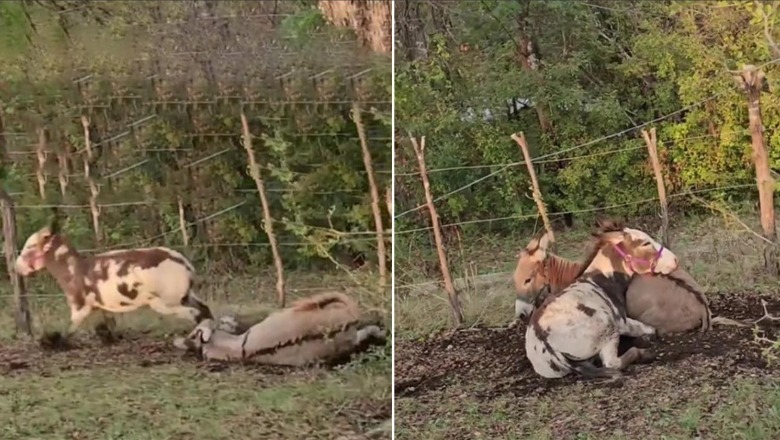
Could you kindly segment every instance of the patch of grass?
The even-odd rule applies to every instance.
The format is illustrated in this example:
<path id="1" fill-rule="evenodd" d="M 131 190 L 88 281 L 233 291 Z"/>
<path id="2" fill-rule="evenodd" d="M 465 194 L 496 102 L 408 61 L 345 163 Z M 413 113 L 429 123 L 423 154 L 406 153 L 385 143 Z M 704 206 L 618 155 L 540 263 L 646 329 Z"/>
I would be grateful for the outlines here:
<path id="1" fill-rule="evenodd" d="M 0 438 L 24 440 L 101 439 L 196 439 L 200 440 L 273 438 L 298 439 L 327 439 L 362 434 L 391 417 L 391 348 L 389 342 L 385 347 L 357 356 L 350 364 L 334 369 L 292 369 L 287 373 L 270 374 L 262 368 L 235 365 L 218 372 L 211 372 L 196 360 L 168 354 L 163 361 L 144 366 L 145 354 L 139 351 L 137 363 L 132 353 L 122 353 L 123 358 L 84 360 L 84 356 L 112 356 L 118 348 L 79 348 L 73 351 L 42 355 L 44 366 L 32 365 L 30 371 L 18 370 L 7 376 L 0 375 L 0 420 L 6 421 L 0 428 Z M 208 274 L 197 294 L 208 303 L 216 314 L 235 313 L 259 319 L 277 308 L 272 278 L 236 275 Z M 51 295 L 32 298 L 31 307 L 36 336 L 50 330 L 65 330 L 69 323 L 69 314 L 64 297 L 49 275 L 41 274 L 28 284 L 29 293 Z M 153 341 L 164 341 L 171 351 L 173 334 L 184 334 L 192 328 L 188 322 L 143 309 L 116 317 L 119 331 Z M 288 301 L 315 293 L 311 288 L 331 285 L 338 290 L 354 283 L 337 274 L 287 274 L 292 281 Z M 346 288 L 365 310 L 380 314 L 389 335 L 391 296 L 389 290 Z M 23 341 L 14 341 L 12 314 L 4 313 L 0 318 L 0 344 L 9 349 L 26 346 Z M 96 342 L 92 326 L 100 321 L 100 313 L 95 313 L 76 338 Z M 0 303 L 3 310 L 11 311 L 10 297 Z M 122 352 L 123 343 L 130 351 L 131 343 L 119 340 L 116 344 Z M 389 438 L 389 432 L 377 438 Z M 364 285 L 372 285 L 367 277 Z"/>
<path id="2" fill-rule="evenodd" d="M 21 377 L 0 376 L 0 419 L 6 421 L 0 429 L 0 438 L 17 439 L 185 439 L 331 438 L 341 434 L 366 430 L 373 426 L 360 426 L 390 411 L 390 379 L 385 359 L 374 359 L 372 365 L 349 368 L 329 374 L 277 379 L 270 384 L 260 382 L 253 372 L 235 370 L 227 373 L 207 373 L 192 365 L 165 365 L 153 367 L 103 368 L 65 372 L 49 377 L 28 375 Z"/>

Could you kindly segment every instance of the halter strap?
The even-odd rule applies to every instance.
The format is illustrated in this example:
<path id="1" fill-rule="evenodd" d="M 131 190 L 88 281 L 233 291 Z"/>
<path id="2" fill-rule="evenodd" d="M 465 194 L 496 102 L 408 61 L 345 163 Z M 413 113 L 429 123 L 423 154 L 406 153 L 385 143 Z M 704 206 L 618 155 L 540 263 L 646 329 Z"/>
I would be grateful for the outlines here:
<path id="1" fill-rule="evenodd" d="M 623 250 L 621 244 L 623 243 L 619 243 L 614 246 L 616 251 L 620 254 L 623 259 L 628 265 L 630 269 L 634 272 L 638 272 L 635 268 L 633 264 L 634 261 L 640 262 L 644 264 L 648 264 L 650 266 L 650 270 L 654 271 L 657 263 L 661 256 L 664 248 L 661 244 L 657 252 L 653 257 L 652 260 L 648 260 L 640 258 L 636 258 L 629 254 Z"/>

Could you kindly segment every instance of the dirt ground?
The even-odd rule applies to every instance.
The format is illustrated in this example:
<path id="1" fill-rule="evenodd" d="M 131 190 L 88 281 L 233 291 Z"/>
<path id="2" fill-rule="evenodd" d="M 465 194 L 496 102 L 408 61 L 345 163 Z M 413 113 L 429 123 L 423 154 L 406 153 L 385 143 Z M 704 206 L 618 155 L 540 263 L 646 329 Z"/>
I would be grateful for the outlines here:
<path id="1" fill-rule="evenodd" d="M 780 369 L 777 365 L 767 365 L 760 346 L 754 342 L 754 329 L 717 325 L 712 332 L 703 335 L 697 332 L 665 337 L 653 344 L 659 360 L 651 364 L 630 366 L 624 378 L 616 382 L 570 378 L 548 381 L 535 375 L 524 353 L 525 326 L 510 330 L 479 328 L 439 334 L 424 341 L 397 340 L 395 360 L 396 426 L 397 438 L 577 438 L 656 438 L 667 433 L 656 423 L 669 417 L 669 412 L 685 412 L 686 405 L 697 399 L 708 400 L 698 414 L 699 419 L 718 404 L 717 400 L 727 398 L 725 390 L 739 378 L 761 379 L 775 377 Z M 728 297 L 712 297 L 713 316 L 721 315 L 734 319 L 756 319 L 763 315 L 761 299 L 766 299 L 770 314 L 780 315 L 780 300 L 751 294 L 735 294 Z M 673 438 L 724 438 L 708 435 L 701 423 L 691 423 L 692 431 Z M 775 338 L 780 328 L 780 321 L 763 320 L 759 325 L 759 332 Z M 534 437 L 532 432 L 543 428 L 547 434 Z M 496 414 L 506 411 L 507 421 Z M 780 438 L 755 436 L 741 438 Z M 602 433 L 594 437 L 589 433 Z"/>

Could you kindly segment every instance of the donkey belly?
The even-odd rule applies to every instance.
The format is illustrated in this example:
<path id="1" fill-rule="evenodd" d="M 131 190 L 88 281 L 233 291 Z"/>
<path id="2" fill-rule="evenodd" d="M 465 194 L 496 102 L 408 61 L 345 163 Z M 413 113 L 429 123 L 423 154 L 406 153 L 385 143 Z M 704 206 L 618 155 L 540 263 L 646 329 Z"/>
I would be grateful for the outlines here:
<path id="1" fill-rule="evenodd" d="M 132 298 L 124 296 L 115 291 L 106 291 L 109 289 L 101 289 L 101 295 L 99 300 L 95 299 L 92 303 L 92 306 L 112 313 L 125 313 L 134 311 L 147 304 L 146 298 L 142 298 L 139 294 Z"/>

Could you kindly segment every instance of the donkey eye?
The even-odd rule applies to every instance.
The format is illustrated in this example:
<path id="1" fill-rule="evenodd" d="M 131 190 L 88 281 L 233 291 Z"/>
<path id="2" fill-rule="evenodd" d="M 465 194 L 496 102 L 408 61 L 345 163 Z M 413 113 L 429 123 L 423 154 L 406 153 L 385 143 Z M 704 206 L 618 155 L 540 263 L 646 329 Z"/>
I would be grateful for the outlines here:
<path id="1" fill-rule="evenodd" d="M 525 280 L 525 284 L 529 284 L 530 283 L 532 279 L 530 278 L 528 278 Z"/>
<path id="2" fill-rule="evenodd" d="M 650 246 L 653 244 L 649 241 L 644 241 L 646 242 L 643 242 L 642 246 Z"/>

